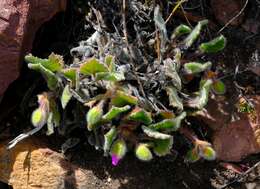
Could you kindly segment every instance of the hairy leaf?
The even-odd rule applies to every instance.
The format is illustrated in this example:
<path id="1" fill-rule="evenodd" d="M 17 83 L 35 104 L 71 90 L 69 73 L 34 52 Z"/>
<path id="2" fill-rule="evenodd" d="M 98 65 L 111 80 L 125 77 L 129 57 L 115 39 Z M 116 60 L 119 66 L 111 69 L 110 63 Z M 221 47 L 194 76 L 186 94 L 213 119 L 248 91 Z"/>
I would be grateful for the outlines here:
<path id="1" fill-rule="evenodd" d="M 142 126 L 142 129 L 145 134 L 152 138 L 159 139 L 167 139 L 171 138 L 171 135 L 166 134 L 162 133 L 159 132 L 148 127 L 144 126 Z"/>
<path id="2" fill-rule="evenodd" d="M 177 63 L 172 60 L 168 58 L 169 59 L 164 60 L 165 74 L 167 77 L 171 78 L 173 85 L 179 90 L 181 90 L 182 84 L 181 85 L 181 80 L 178 73 L 178 67 Z"/>
<path id="3" fill-rule="evenodd" d="M 180 25 L 176 28 L 175 29 L 171 36 L 171 39 L 174 39 L 184 34 L 187 34 L 191 32 L 192 31 L 190 27 L 186 25 L 182 24 Z"/>
<path id="4" fill-rule="evenodd" d="M 110 154 L 112 158 L 112 163 L 113 165 L 117 165 L 120 160 L 124 157 L 127 151 L 127 147 L 125 141 L 122 139 L 117 139 L 113 144 L 110 150 Z"/>
<path id="5" fill-rule="evenodd" d="M 183 111 L 183 105 L 182 100 L 178 95 L 178 94 L 177 90 L 173 87 L 167 87 L 166 90 L 169 98 L 170 106 L 171 106 L 178 109 L 179 112 Z"/>
<path id="6" fill-rule="evenodd" d="M 164 156 L 168 154 L 169 154 L 173 144 L 173 137 L 171 137 L 171 138 L 163 140 L 159 139 L 155 139 L 154 141 L 154 145 L 153 150 L 156 155 L 160 156 Z"/>
<path id="7" fill-rule="evenodd" d="M 184 65 L 184 69 L 185 73 L 190 74 L 196 74 L 202 72 L 203 72 L 208 69 L 210 69 L 210 68 L 212 64 L 211 62 L 202 63 L 192 62 L 188 62 L 190 63 L 185 63 Z"/>
<path id="8" fill-rule="evenodd" d="M 214 81 L 211 87 L 212 90 L 215 94 L 222 95 L 226 92 L 226 88 L 224 83 L 220 80 L 216 80 L 218 81 Z"/>
<path id="9" fill-rule="evenodd" d="M 114 61 L 114 57 L 111 55 L 107 55 L 105 58 L 105 63 L 107 66 L 109 71 L 111 72 L 115 72 L 116 70 L 116 69 Z"/>
<path id="10" fill-rule="evenodd" d="M 117 135 L 117 131 L 115 126 L 113 126 L 104 136 L 104 146 L 103 144 L 104 155 L 107 156 L 112 144 L 115 139 Z"/>
<path id="11" fill-rule="evenodd" d="M 81 65 L 80 69 L 80 73 L 85 74 L 83 75 L 88 75 L 95 74 L 101 72 L 108 72 L 108 68 L 105 65 L 105 64 L 100 63 L 99 60 L 95 59 L 96 58 L 93 58 L 89 59 Z"/>
<path id="12" fill-rule="evenodd" d="M 76 79 L 76 69 L 74 68 L 69 68 L 67 69 L 63 69 L 62 72 L 64 76 L 72 82 L 75 83 Z"/>
<path id="13" fill-rule="evenodd" d="M 208 24 L 208 20 L 203 20 L 199 22 L 198 23 L 189 35 L 185 38 L 184 43 L 185 43 L 185 47 L 188 48 L 192 46 L 192 45 L 196 40 L 198 38 L 201 31 L 204 26 Z"/>
<path id="14" fill-rule="evenodd" d="M 103 113 L 102 105 L 100 102 L 99 104 L 95 106 L 89 110 L 86 117 L 87 119 L 87 126 L 89 131 L 93 130 L 95 125 L 101 120 Z"/>
<path id="15" fill-rule="evenodd" d="M 116 82 L 120 81 L 125 80 L 124 74 L 119 72 L 101 72 L 96 74 L 96 79 L 99 80 L 113 81 Z"/>
<path id="16" fill-rule="evenodd" d="M 129 120 L 141 122 L 147 125 L 151 123 L 152 121 L 151 114 L 143 109 L 136 107 L 138 108 L 136 108 L 132 111 L 128 117 Z"/>
<path id="17" fill-rule="evenodd" d="M 68 103 L 72 97 L 72 95 L 70 91 L 70 86 L 68 85 L 66 85 L 62 93 L 61 100 L 62 108 L 65 109 Z"/>
<path id="18" fill-rule="evenodd" d="M 186 157 L 186 158 L 188 161 L 193 163 L 194 162 L 198 161 L 200 158 L 199 154 L 198 153 L 194 147 L 193 149 L 191 149 L 187 152 Z"/>
<path id="19" fill-rule="evenodd" d="M 113 106 L 103 117 L 104 120 L 111 120 L 115 118 L 120 115 L 120 114 L 125 112 L 129 110 L 130 110 L 131 106 L 127 105 L 123 107 L 117 107 Z"/>
<path id="20" fill-rule="evenodd" d="M 127 105 L 136 105 L 138 103 L 138 99 L 135 97 L 131 95 L 130 95 L 123 91 L 117 90 L 115 95 L 112 97 L 111 101 L 112 105 L 120 107 Z"/>
<path id="21" fill-rule="evenodd" d="M 144 161 L 150 161 L 153 157 L 153 156 L 150 150 L 147 146 L 147 144 L 138 144 L 138 145 L 135 150 L 135 154 L 138 159 Z"/>
<path id="22" fill-rule="evenodd" d="M 210 161 L 211 160 L 215 160 L 216 158 L 216 153 L 212 147 L 210 146 L 204 146 L 200 148 L 199 149 L 199 155 L 205 159 Z"/>
<path id="23" fill-rule="evenodd" d="M 203 53 L 215 53 L 220 51 L 224 49 L 226 45 L 226 39 L 223 35 L 219 35 L 221 36 L 217 37 L 214 39 L 206 43 L 202 43 L 199 47 L 199 50 Z"/>

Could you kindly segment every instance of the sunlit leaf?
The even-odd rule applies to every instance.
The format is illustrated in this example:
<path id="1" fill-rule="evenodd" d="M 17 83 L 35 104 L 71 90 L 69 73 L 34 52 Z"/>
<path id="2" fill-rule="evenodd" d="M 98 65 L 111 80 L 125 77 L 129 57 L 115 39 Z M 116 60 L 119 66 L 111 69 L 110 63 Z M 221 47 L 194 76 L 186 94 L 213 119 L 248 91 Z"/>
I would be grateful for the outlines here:
<path id="1" fill-rule="evenodd" d="M 119 107 L 121 107 L 127 105 L 136 105 L 138 103 L 138 99 L 135 97 L 131 95 L 130 95 L 123 91 L 117 90 L 115 94 L 112 98 L 111 101 L 112 105 Z"/>
<path id="2" fill-rule="evenodd" d="M 99 80 L 114 81 L 114 82 L 118 81 L 116 82 L 120 81 L 125 80 L 124 74 L 119 72 L 101 72 L 96 74 L 96 79 Z"/>
<path id="3" fill-rule="evenodd" d="M 171 39 L 174 39 L 184 34 L 187 34 L 191 32 L 192 31 L 190 27 L 186 25 L 182 24 L 180 25 L 176 28 L 175 29 L 171 36 Z"/>
<path id="4" fill-rule="evenodd" d="M 190 74 L 196 74 L 204 71 L 210 69 L 210 68 L 212 64 L 211 62 L 202 63 L 192 62 L 188 62 L 190 63 L 185 63 L 184 65 L 184 69 L 185 73 Z"/>
<path id="5" fill-rule="evenodd" d="M 112 163 L 115 167 L 119 162 L 125 155 L 127 151 L 127 147 L 125 141 L 122 139 L 117 139 L 112 145 L 111 149 L 110 150 L 110 154 L 112 159 Z"/>
<path id="6" fill-rule="evenodd" d="M 216 80 L 218 81 L 214 81 L 211 87 L 212 90 L 215 94 L 222 95 L 226 92 L 226 88 L 224 83 L 220 80 Z"/>
<path id="7" fill-rule="evenodd" d="M 105 63 L 107 66 L 110 72 L 115 72 L 116 70 L 115 64 L 114 61 L 114 57 L 111 55 L 107 55 L 105 58 Z"/>
<path id="8" fill-rule="evenodd" d="M 54 129 L 53 118 L 53 114 L 54 113 L 50 112 L 47 120 L 47 128 L 46 135 L 48 135 L 48 136 L 54 133 Z"/>
<path id="9" fill-rule="evenodd" d="M 66 69 L 63 69 L 62 72 L 64 76 L 72 82 L 75 83 L 76 79 L 76 68 L 70 68 Z"/>
<path id="10" fill-rule="evenodd" d="M 194 108 L 201 109 L 206 105 L 208 101 L 209 91 L 211 87 L 212 83 L 212 80 L 207 80 L 203 82 L 201 83 L 203 83 L 200 88 L 199 95 L 195 98 L 189 101 L 188 102 L 188 106 Z"/>
<path id="11" fill-rule="evenodd" d="M 130 110 L 131 106 L 127 105 L 123 107 L 117 107 L 113 106 L 103 117 L 104 120 L 111 120 L 115 118 L 120 115 L 120 114 L 125 112 L 129 110 Z"/>
<path id="12" fill-rule="evenodd" d="M 138 145 L 135 150 L 135 154 L 138 159 L 144 161 L 150 161 L 153 157 L 153 156 L 150 150 L 147 146 L 147 144 L 138 144 Z"/>
<path id="13" fill-rule="evenodd" d="M 153 149 L 154 153 L 158 156 L 164 156 L 168 154 L 169 154 L 173 144 L 173 137 L 169 138 L 171 139 L 160 140 L 162 139 L 155 139 L 154 141 L 154 145 Z"/>
<path id="14" fill-rule="evenodd" d="M 169 98 L 169 103 L 170 103 L 169 105 L 173 107 L 179 109 L 177 110 L 181 112 L 183 109 L 183 105 L 182 100 L 178 95 L 177 90 L 173 87 L 167 87 L 166 90 L 167 94 Z"/>
<path id="15" fill-rule="evenodd" d="M 36 127 L 40 125 L 44 125 L 46 122 L 46 117 L 45 112 L 44 112 L 39 108 L 37 108 L 37 109 L 33 111 L 31 118 L 31 120 L 32 124 Z"/>
<path id="16" fill-rule="evenodd" d="M 90 59 L 89 59 L 85 62 L 81 64 L 80 69 L 80 73 L 85 74 L 83 75 L 88 75 L 95 74 L 101 72 L 108 72 L 108 68 L 105 65 L 105 64 L 100 63 L 99 60 L 95 59 L 96 58 L 92 58 Z"/>
<path id="17" fill-rule="evenodd" d="M 113 126 L 104 136 L 104 146 L 103 144 L 104 155 L 107 156 L 112 144 L 115 139 L 117 135 L 117 131 L 115 126 Z"/>
<path id="18" fill-rule="evenodd" d="M 136 107 L 138 108 L 136 108 L 132 111 L 128 117 L 129 120 L 141 122 L 147 125 L 151 123 L 152 121 L 151 114 L 143 109 Z"/>
<path id="19" fill-rule="evenodd" d="M 206 43 L 202 43 L 199 47 L 199 48 L 202 53 L 215 53 L 220 51 L 224 49 L 226 45 L 226 39 L 223 35 L 219 35 L 221 36 L 217 37 L 214 39 Z"/>
<path id="20" fill-rule="evenodd" d="M 145 134 L 152 138 L 159 139 L 167 139 L 171 138 L 171 135 L 166 134 L 158 132 L 158 131 L 152 129 L 145 126 L 142 126 L 142 130 L 143 130 Z"/>
<path id="21" fill-rule="evenodd" d="M 91 108 L 88 112 L 86 117 L 87 119 L 87 126 L 89 131 L 93 130 L 96 124 L 101 120 L 103 113 L 103 105 L 104 104 L 100 103 L 99 104 Z"/>
<path id="22" fill-rule="evenodd" d="M 185 43 L 185 47 L 188 48 L 192 46 L 192 45 L 196 40 L 198 38 L 203 27 L 208 24 L 208 20 L 203 20 L 199 22 L 198 23 L 189 35 L 185 38 L 184 43 Z"/>
<path id="23" fill-rule="evenodd" d="M 72 95 L 70 91 L 70 86 L 68 85 L 66 85 L 62 93 L 61 100 L 62 108 L 65 109 L 68 103 L 72 97 Z"/>
<path id="24" fill-rule="evenodd" d="M 210 161 L 211 160 L 215 160 L 216 158 L 216 153 L 212 147 L 210 146 L 202 146 L 204 147 L 200 147 L 199 150 L 199 155 L 205 159 Z"/>
<path id="25" fill-rule="evenodd" d="M 167 132 L 174 131 L 178 130 L 181 125 L 181 121 L 186 117 L 186 112 L 182 112 L 180 115 L 175 118 L 171 119 L 166 119 L 160 122 L 150 125 L 149 128 L 156 130 L 160 130 L 167 131 Z"/>

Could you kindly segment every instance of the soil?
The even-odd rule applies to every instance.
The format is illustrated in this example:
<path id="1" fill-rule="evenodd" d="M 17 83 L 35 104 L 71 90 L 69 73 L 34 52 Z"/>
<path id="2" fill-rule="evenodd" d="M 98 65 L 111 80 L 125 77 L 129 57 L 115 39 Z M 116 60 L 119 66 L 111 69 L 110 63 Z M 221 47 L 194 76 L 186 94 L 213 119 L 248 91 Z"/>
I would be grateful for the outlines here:
<path id="1" fill-rule="evenodd" d="M 148 188 L 155 189 L 159 188 L 198 189 L 222 188 L 239 189 L 256 189 L 260 188 L 260 166 L 256 167 L 250 174 L 242 176 L 232 170 L 228 170 L 222 166 L 221 162 L 213 161 L 215 162 L 200 161 L 193 164 L 185 163 L 181 154 L 176 151 L 172 151 L 172 154 L 161 158 L 156 158 L 148 163 L 141 162 L 130 154 L 116 167 L 111 166 L 110 158 L 103 157 L 102 152 L 97 151 L 84 141 L 65 154 L 68 160 L 80 166 L 86 173 L 89 178 L 89 189 L 96 188 L 129 189 Z M 25 130 L 29 130 L 30 120 L 30 113 L 37 102 L 35 95 L 47 88 L 44 82 L 40 75 L 27 69 L 26 64 L 24 64 L 20 78 L 11 85 L 5 95 L 1 103 L 0 110 L 0 140 L 12 139 Z M 64 55 L 66 60 L 70 61 L 70 49 L 76 46 L 78 42 L 86 38 L 87 34 L 84 29 L 86 21 L 83 14 L 79 12 L 77 6 L 70 1 L 66 12 L 58 14 L 49 22 L 43 25 L 37 34 L 32 52 L 35 56 L 46 57 L 52 52 Z M 259 77 L 249 71 L 244 71 L 249 63 L 253 52 L 260 49 L 260 37 L 259 32 L 255 34 L 244 30 L 240 25 L 236 27 L 227 27 L 223 33 L 228 38 L 228 45 L 224 52 L 214 58 L 214 62 L 224 60 L 222 69 L 225 69 L 224 76 L 227 81 L 232 80 L 239 81 L 239 85 L 253 88 L 252 93 L 259 94 L 260 86 Z M 203 4 L 205 7 L 204 13 L 200 8 L 188 10 L 193 14 L 210 19 L 216 23 L 209 6 Z M 47 137 L 50 147 L 60 152 L 60 145 L 64 142 L 65 138 L 58 136 L 54 134 L 54 136 Z M 250 1 L 244 20 L 253 19 L 257 22 L 255 15 L 252 15 L 252 11 L 260 11 L 255 7 L 260 6 L 256 1 Z M 236 164 L 243 167 L 251 167 L 260 160 L 259 155 L 253 155 Z M 214 34 L 222 27 L 216 24 L 215 28 L 209 30 L 209 34 Z M 239 70 L 244 72 L 238 74 L 234 74 L 234 70 L 239 66 Z M 195 1 L 190 1 L 192 7 Z M 5 187 L 0 185 L 0 189 Z"/>

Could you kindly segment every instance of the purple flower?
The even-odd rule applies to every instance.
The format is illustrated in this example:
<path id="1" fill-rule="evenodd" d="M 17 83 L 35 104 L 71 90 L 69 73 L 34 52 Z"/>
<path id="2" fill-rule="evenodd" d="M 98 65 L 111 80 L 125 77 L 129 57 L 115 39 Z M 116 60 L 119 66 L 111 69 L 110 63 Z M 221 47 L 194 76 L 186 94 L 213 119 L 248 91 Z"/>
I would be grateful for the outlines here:
<path id="1" fill-rule="evenodd" d="M 111 155 L 112 161 L 112 165 L 117 166 L 117 164 L 118 164 L 120 159 L 116 156 L 118 155 L 113 154 Z"/>

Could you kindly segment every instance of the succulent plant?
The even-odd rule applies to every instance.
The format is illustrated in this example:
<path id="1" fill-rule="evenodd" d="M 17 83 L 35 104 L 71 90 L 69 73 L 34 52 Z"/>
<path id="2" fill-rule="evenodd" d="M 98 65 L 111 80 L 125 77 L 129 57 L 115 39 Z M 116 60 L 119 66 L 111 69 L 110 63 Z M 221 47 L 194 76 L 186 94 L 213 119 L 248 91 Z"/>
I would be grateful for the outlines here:
<path id="1" fill-rule="evenodd" d="M 161 50 L 159 58 L 139 69 L 137 65 L 127 64 L 128 61 L 133 61 L 123 50 L 119 54 L 115 52 L 97 54 L 93 57 L 87 58 L 69 65 L 65 64 L 61 56 L 52 53 L 46 60 L 29 55 L 24 58 L 28 63 L 28 67 L 41 73 L 46 80 L 50 92 L 40 94 L 39 107 L 32 114 L 32 124 L 35 126 L 47 124 L 50 135 L 60 123 L 59 113 L 61 108 L 66 110 L 71 101 L 77 101 L 70 108 L 81 106 L 86 119 L 82 121 L 91 136 L 92 131 L 95 139 L 93 143 L 98 149 L 103 148 L 105 156 L 110 155 L 112 159 L 112 164 L 116 166 L 128 151 L 134 151 L 137 158 L 143 161 L 150 161 L 153 157 L 153 153 L 158 156 L 163 156 L 170 153 L 173 145 L 173 134 L 184 126 L 184 120 L 195 112 L 204 108 L 207 102 L 211 91 L 222 95 L 225 91 L 224 83 L 215 77 L 210 77 L 212 62 L 206 62 L 181 60 L 186 53 L 193 51 L 198 57 L 204 53 L 213 53 L 221 51 L 226 46 L 226 39 L 222 35 L 208 42 L 202 43 L 195 49 L 195 44 L 201 32 L 208 22 L 207 20 L 200 21 L 193 29 L 183 24 L 177 27 L 173 32 L 169 41 L 164 21 L 158 9 L 156 9 L 154 17 L 155 25 L 160 35 L 160 40 L 155 42 L 160 43 Z M 213 160 L 216 156 L 215 152 L 208 141 L 192 140 L 194 148 L 186 154 L 192 162 L 202 157 L 208 160 Z M 195 78 L 201 78 L 200 86 L 191 92 L 186 85 Z M 164 52 L 167 52 L 173 56 L 166 56 Z M 48 95 L 47 101 L 41 98 Z M 124 56 L 122 61 L 122 52 Z M 163 99 L 161 103 L 159 99 Z"/>

